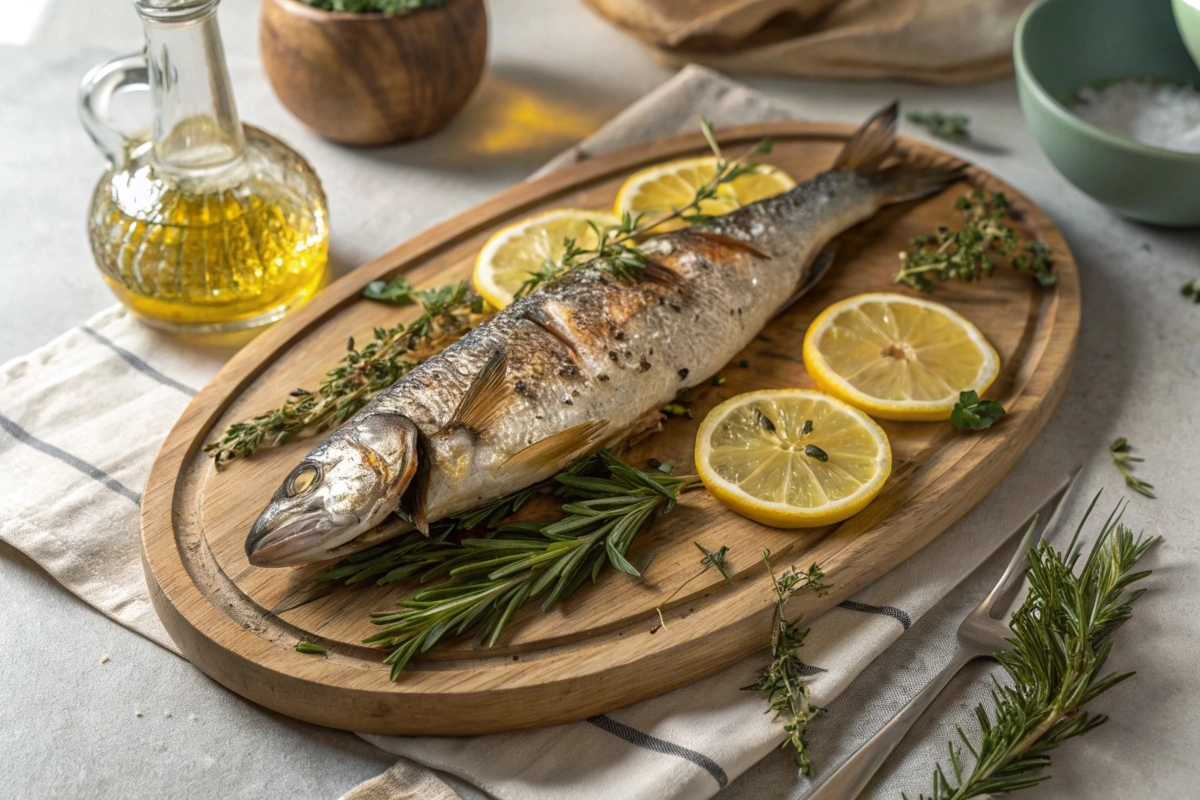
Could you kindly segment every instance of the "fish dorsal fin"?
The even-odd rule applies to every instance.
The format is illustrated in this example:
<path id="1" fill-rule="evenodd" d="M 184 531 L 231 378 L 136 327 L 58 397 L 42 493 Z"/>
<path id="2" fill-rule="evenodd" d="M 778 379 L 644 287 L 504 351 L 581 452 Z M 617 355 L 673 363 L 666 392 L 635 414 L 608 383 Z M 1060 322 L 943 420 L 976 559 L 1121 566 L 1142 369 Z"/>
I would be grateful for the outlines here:
<path id="1" fill-rule="evenodd" d="M 489 358 L 466 391 L 452 417 L 443 430 L 449 431 L 458 428 L 465 428 L 480 436 L 486 431 L 499 413 L 501 408 L 501 402 L 509 390 L 506 383 L 507 361 L 507 353 L 505 348 L 501 347 Z"/>
<path id="2" fill-rule="evenodd" d="M 555 464 L 592 446 L 597 442 L 601 433 L 608 427 L 609 421 L 604 419 L 582 423 L 550 435 L 517 452 L 504 462 L 504 468 L 530 466 L 539 468 Z"/>

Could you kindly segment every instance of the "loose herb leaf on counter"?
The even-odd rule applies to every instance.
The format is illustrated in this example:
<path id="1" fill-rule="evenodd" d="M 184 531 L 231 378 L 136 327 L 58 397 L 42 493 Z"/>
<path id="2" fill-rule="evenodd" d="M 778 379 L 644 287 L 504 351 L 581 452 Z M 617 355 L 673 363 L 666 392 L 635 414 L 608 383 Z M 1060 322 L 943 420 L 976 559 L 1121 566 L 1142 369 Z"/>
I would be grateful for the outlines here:
<path id="1" fill-rule="evenodd" d="M 474 634 L 474 645 L 492 647 L 513 615 L 529 601 L 543 596 L 541 607 L 545 612 L 589 580 L 596 582 L 606 564 L 637 578 L 642 572 L 625 558 L 634 539 L 658 516 L 674 509 L 679 493 L 699 482 L 696 476 L 652 475 L 633 468 L 605 451 L 600 454 L 606 474 L 599 477 L 567 473 L 555 475 L 564 518 L 555 521 L 510 523 L 499 526 L 490 538 L 465 537 L 457 544 L 455 557 L 438 566 L 447 579 L 395 603 L 399 610 L 373 613 L 370 621 L 382 628 L 363 642 L 393 650 L 383 662 L 392 666 L 392 680 L 397 679 L 405 665 L 444 638 Z"/>
<path id="2" fill-rule="evenodd" d="M 953 142 L 959 142 L 968 141 L 971 137 L 969 128 L 970 120 L 968 116 L 956 113 L 949 114 L 933 110 L 928 112 L 910 111 L 906 116 L 907 120 L 928 130 L 931 135 L 941 139 Z"/>
<path id="3" fill-rule="evenodd" d="M 294 646 L 296 651 L 303 654 L 316 655 L 323 655 L 327 654 L 326 648 L 311 642 L 301 641 Z"/>
<path id="4" fill-rule="evenodd" d="M 966 282 L 979 281 L 993 273 L 1000 258 L 1007 261 L 1017 271 L 1029 274 L 1043 287 L 1056 285 L 1057 275 L 1053 270 L 1050 249 L 1037 239 L 1023 240 L 1007 222 L 1014 217 L 1008 199 L 1000 192 L 987 192 L 977 188 L 957 199 L 956 207 L 964 216 L 964 226 L 958 231 L 942 226 L 936 233 L 919 235 L 912 240 L 912 250 L 900 254 L 901 268 L 893 280 L 927 293 L 935 291 L 937 284 L 950 280 Z"/>
<path id="5" fill-rule="evenodd" d="M 960 392 L 959 400 L 952 409 L 950 420 L 954 427 L 961 431 L 978 431 L 986 429 L 1007 413 L 1000 403 L 990 400 L 981 400 L 975 390 Z"/>
<path id="6" fill-rule="evenodd" d="M 1200 285 L 1197 285 L 1197 281 L 1189 281 L 1181 287 L 1181 294 L 1196 303 L 1200 304 Z"/>
<path id="7" fill-rule="evenodd" d="M 1157 498 L 1153 491 L 1153 485 L 1138 478 L 1132 473 L 1132 464 L 1145 462 L 1143 458 L 1131 455 L 1132 447 L 1124 437 L 1119 437 L 1110 444 L 1110 453 L 1114 463 L 1125 479 L 1126 485 L 1142 495 L 1152 499 Z"/>
<path id="8" fill-rule="evenodd" d="M 1050 752 L 1070 739 L 1081 736 L 1107 721 L 1107 716 L 1086 710 L 1096 697 L 1135 674 L 1104 673 L 1116 630 L 1132 616 L 1132 605 L 1145 590 L 1128 588 L 1151 573 L 1134 569 L 1148 548 L 1157 540 L 1134 535 L 1113 512 L 1081 566 L 1079 538 L 1086 516 L 1064 554 L 1044 542 L 1029 552 L 1029 593 L 1010 621 L 1012 649 L 995 654 L 1011 682 L 994 681 L 990 711 L 982 704 L 975 708 L 981 731 L 973 738 L 958 728 L 960 744 L 949 742 L 950 775 L 939 765 L 934 769 L 931 795 L 919 794 L 919 800 L 959 800 L 986 795 L 1001 795 L 1038 784 L 1049 778 Z M 963 758 L 963 746 L 974 761 L 969 767 Z"/>
<path id="9" fill-rule="evenodd" d="M 268 412 L 231 424 L 219 440 L 205 444 L 204 451 L 212 455 L 219 468 L 234 459 L 249 456 L 261 446 L 276 446 L 292 435 L 326 430 L 342 423 L 395 381 L 487 318 L 489 313 L 482 299 L 466 281 L 426 290 L 413 290 L 405 277 L 400 276 L 382 286 L 373 281 L 363 293 L 367 297 L 391 304 L 403 305 L 415 301 L 422 305 L 423 312 L 412 324 L 373 329 L 373 341 L 355 350 L 353 337 L 349 343 L 349 351 L 327 375 L 315 391 L 303 388 L 294 390 L 284 404 Z"/>
<path id="10" fill-rule="evenodd" d="M 818 590 L 826 587 L 822 570 L 814 562 L 804 574 L 791 567 L 776 578 L 770 563 L 770 550 L 763 550 L 763 559 L 772 580 L 776 598 L 775 618 L 771 644 L 772 662 L 761 670 L 759 681 L 742 689 L 767 694 L 769 709 L 784 717 L 784 729 L 790 736 L 783 746 L 793 747 L 796 764 L 805 776 L 809 773 L 811 765 L 806 749 L 805 735 L 807 724 L 823 710 L 810 704 L 808 687 L 805 678 L 805 667 L 796 654 L 809 630 L 801 630 L 787 618 L 785 606 L 790 597 L 803 590 Z"/>

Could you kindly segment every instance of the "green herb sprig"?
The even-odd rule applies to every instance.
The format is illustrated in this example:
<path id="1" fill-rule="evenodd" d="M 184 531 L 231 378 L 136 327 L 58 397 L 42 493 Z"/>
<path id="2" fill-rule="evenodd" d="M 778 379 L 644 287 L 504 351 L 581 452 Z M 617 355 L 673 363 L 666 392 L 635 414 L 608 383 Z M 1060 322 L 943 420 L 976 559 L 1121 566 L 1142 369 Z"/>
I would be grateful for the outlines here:
<path id="1" fill-rule="evenodd" d="M 808 629 L 802 630 L 787 618 L 785 606 L 790 597 L 803 590 L 817 590 L 825 588 L 824 574 L 817 564 L 812 564 L 804 574 L 790 567 L 776 578 L 770 563 L 770 550 L 763 549 L 763 559 L 772 580 L 776 598 L 775 618 L 771 644 L 772 662 L 760 671 L 759 681 L 742 689 L 767 694 L 769 709 L 784 718 L 783 728 L 790 735 L 783 747 L 792 746 L 796 763 L 804 775 L 809 774 L 811 767 L 805 736 L 807 724 L 823 710 L 810 703 L 808 686 L 803 674 L 804 666 L 796 654 L 803 645 Z"/>
<path id="2" fill-rule="evenodd" d="M 1135 476 L 1132 472 L 1132 464 L 1145 462 L 1143 458 L 1131 455 L 1132 447 L 1125 437 L 1119 437 L 1110 444 L 1110 454 L 1115 465 L 1124 477 L 1126 485 L 1145 497 L 1155 499 L 1156 495 L 1153 491 L 1153 485 Z"/>
<path id="3" fill-rule="evenodd" d="M 474 646 L 493 646 L 512 617 L 529 601 L 542 597 L 541 610 L 546 611 L 590 579 L 596 583 L 606 564 L 637 578 L 646 566 L 636 567 L 625 558 L 631 543 L 657 515 L 669 513 L 675 506 L 679 492 L 697 483 L 697 476 L 650 475 L 628 465 L 606 452 L 600 453 L 608 477 L 596 477 L 567 473 L 555 476 L 564 517 L 554 522 L 520 522 L 501 525 L 492 538 L 465 538 L 457 545 L 457 555 L 439 566 L 449 578 L 395 604 L 400 610 L 374 613 L 370 621 L 382 628 L 363 642 L 392 650 L 383 663 L 391 665 L 394 681 L 409 662 L 445 638 L 474 634 Z"/>
<path id="4" fill-rule="evenodd" d="M 347 344 L 348 353 L 327 375 L 316 390 L 296 389 L 282 405 L 270 411 L 230 425 L 220 439 L 205 445 L 204 451 L 212 455 L 218 468 L 235 459 L 248 456 L 263 446 L 276 446 L 293 435 L 326 430 L 339 425 L 409 371 L 461 336 L 489 315 L 482 299 L 466 281 L 426 290 L 415 290 L 402 274 L 388 282 L 378 281 L 368 284 L 363 296 L 393 305 L 422 304 L 422 313 L 412 324 L 374 329 L 372 341 L 357 350 L 352 337 Z"/>
<path id="5" fill-rule="evenodd" d="M 994 682 L 990 712 L 981 704 L 975 709 L 981 730 L 975 740 L 958 728 L 959 745 L 949 742 L 950 774 L 939 765 L 934 771 L 931 795 L 920 794 L 920 800 L 959 800 L 986 795 L 1003 795 L 1047 780 L 1051 752 L 1070 739 L 1086 734 L 1108 719 L 1085 709 L 1094 699 L 1134 674 L 1105 673 L 1105 665 L 1113 646 L 1113 635 L 1132 615 L 1132 604 L 1145 591 L 1129 589 L 1151 572 L 1133 570 L 1155 540 L 1134 535 L 1114 513 L 1104 525 L 1087 558 L 1080 567 L 1078 543 L 1082 522 L 1065 554 L 1056 551 L 1045 541 L 1029 553 L 1029 593 L 1011 619 L 1012 649 L 995 654 L 1011 682 Z M 965 746 L 973 762 L 968 770 L 962 750 Z"/>
<path id="6" fill-rule="evenodd" d="M 1006 196 L 998 192 L 989 193 L 977 188 L 957 199 L 956 207 L 964 216 L 964 226 L 956 231 L 942 226 L 935 234 L 922 234 L 912 239 L 912 251 L 900 253 L 901 268 L 894 278 L 894 283 L 901 283 L 927 293 L 932 293 L 938 284 L 951 280 L 974 282 L 990 276 L 997 266 L 997 259 L 1007 260 L 1015 270 L 1031 275 L 1040 286 L 1049 287 L 1057 284 L 1057 275 L 1053 270 L 1050 249 L 1038 239 L 1023 240 L 1007 222 L 1014 216 Z"/>
<path id="7" fill-rule="evenodd" d="M 495 536 L 499 524 L 518 512 L 539 494 L 549 494 L 562 485 L 557 479 L 563 475 L 595 476 L 604 472 L 604 459 L 598 453 L 579 460 L 551 478 L 433 523 L 428 537 L 414 530 L 383 542 L 371 548 L 346 557 L 330 568 L 314 576 L 315 582 L 337 582 L 347 586 L 390 585 L 415 577 L 423 582 L 446 575 L 445 564 L 462 554 L 455 535 L 483 529 L 486 536 Z"/>
<path id="8" fill-rule="evenodd" d="M 709 121 L 701 121 L 701 127 L 704 137 L 716 159 L 716 169 L 713 177 L 703 185 L 697 188 L 688 203 L 663 215 L 652 216 L 645 213 L 633 214 L 625 212 L 617 225 L 601 227 L 589 222 L 597 241 L 595 248 L 582 248 L 574 238 L 564 238 L 564 254 L 555 261 L 547 261 L 525 281 L 515 294 L 518 299 L 582 264 L 595 261 L 619 280 L 632 280 L 646 268 L 646 258 L 636 247 L 636 241 L 669 222 L 680 220 L 690 225 L 711 221 L 717 216 L 702 212 L 702 205 L 718 196 L 720 187 L 761 169 L 761 164 L 750 157 L 769 153 L 773 147 L 771 139 L 763 139 L 743 155 L 730 159 L 724 156 Z"/>
<path id="9" fill-rule="evenodd" d="M 975 390 L 960 392 L 959 400 L 953 407 L 950 419 L 953 426 L 959 431 L 980 431 L 988 428 L 1007 413 L 1000 403 L 990 400 L 981 400 Z"/>
<path id="10" fill-rule="evenodd" d="M 443 5 L 443 0 L 300 0 L 307 5 L 323 10 L 337 12 L 364 13 L 381 13 L 389 16 L 408 13 L 421 9 L 439 7 Z"/>
<path id="11" fill-rule="evenodd" d="M 905 117 L 909 122 L 926 128 L 931 135 L 944 140 L 954 142 L 964 142 L 970 140 L 971 136 L 969 128 L 970 120 L 968 116 L 958 113 L 945 113 L 935 110 L 927 112 L 910 111 Z"/>

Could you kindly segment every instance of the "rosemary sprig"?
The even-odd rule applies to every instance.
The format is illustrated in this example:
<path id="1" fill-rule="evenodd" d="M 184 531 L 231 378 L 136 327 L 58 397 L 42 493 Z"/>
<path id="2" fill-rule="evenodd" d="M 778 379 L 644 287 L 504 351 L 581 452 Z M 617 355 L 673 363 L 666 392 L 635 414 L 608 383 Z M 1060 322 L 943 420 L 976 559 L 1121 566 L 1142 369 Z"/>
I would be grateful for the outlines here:
<path id="1" fill-rule="evenodd" d="M 969 128 L 970 120 L 968 116 L 957 113 L 948 114 L 935 110 L 927 112 L 910 112 L 905 116 L 909 122 L 926 128 L 931 135 L 944 140 L 955 142 L 968 141 L 971 137 Z"/>
<path id="2" fill-rule="evenodd" d="M 702 212 L 703 204 L 717 198 L 720 188 L 746 175 L 758 171 L 762 165 L 751 156 L 769 153 L 774 145 L 770 139 L 764 139 L 741 156 L 730 159 L 724 156 L 709 121 L 701 120 L 702 132 L 716 159 L 716 169 L 713 177 L 703 185 L 697 188 L 688 203 L 665 214 L 657 216 L 625 212 L 618 225 L 601 227 L 589 222 L 598 243 L 594 248 L 581 248 L 575 239 L 564 238 L 564 254 L 556 261 L 547 261 L 525 281 L 515 294 L 517 298 L 523 297 L 545 283 L 555 280 L 566 272 L 586 262 L 599 261 L 607 271 L 620 280 L 632 280 L 646 268 L 645 258 L 637 248 L 635 241 L 671 221 L 680 220 L 690 225 L 711 221 L 717 216 Z"/>
<path id="3" fill-rule="evenodd" d="M 964 226 L 958 232 L 941 226 L 935 234 L 922 234 L 912 239 L 912 251 L 900 253 L 901 268 L 893 280 L 927 293 L 932 293 L 938 284 L 952 279 L 967 282 L 982 280 L 994 272 L 998 259 L 1006 259 L 1016 271 L 1028 273 L 1044 288 L 1057 284 L 1057 274 L 1053 271 L 1049 247 L 1035 238 L 1025 242 L 1007 222 L 1014 217 L 1007 198 L 1000 192 L 989 193 L 977 188 L 957 199 L 956 206 L 964 216 Z"/>
<path id="4" fill-rule="evenodd" d="M 556 476 L 565 517 L 553 522 L 521 522 L 502 525 L 491 538 L 464 538 L 457 546 L 457 555 L 439 566 L 449 578 L 395 604 L 400 610 L 375 613 L 370 621 L 382 628 L 363 642 L 393 650 L 383 663 L 391 664 L 393 681 L 408 663 L 444 638 L 475 634 L 475 646 L 493 646 L 510 620 L 528 601 L 541 597 L 543 612 L 578 589 L 589 577 L 595 583 L 606 564 L 637 578 L 646 566 L 636 567 L 624 557 L 634 539 L 658 515 L 672 511 L 679 492 L 697 483 L 696 476 L 650 475 L 629 466 L 605 451 L 599 455 L 608 474 L 605 478 L 564 473 Z"/>
<path id="5" fill-rule="evenodd" d="M 367 13 L 382 13 L 388 16 L 409 13 L 418 9 L 439 7 L 443 5 L 443 0 L 300 0 L 305 4 L 323 10 L 338 12 Z"/>
<path id="6" fill-rule="evenodd" d="M 1110 444 L 1110 454 L 1115 465 L 1124 477 L 1126 485 L 1142 495 L 1152 499 L 1156 498 L 1153 485 L 1138 478 L 1132 473 L 1132 464 L 1145 462 L 1143 458 L 1131 455 L 1132 447 L 1125 437 L 1119 437 Z"/>
<path id="7" fill-rule="evenodd" d="M 520 510 L 538 494 L 549 493 L 562 486 L 558 478 L 564 475 L 595 476 L 604 470 L 604 458 L 598 453 L 577 461 L 558 475 L 434 523 L 428 538 L 417 531 L 411 531 L 343 559 L 332 567 L 314 576 L 315 582 L 339 582 L 346 586 L 392 585 L 415 576 L 423 582 L 447 574 L 443 565 L 463 553 L 453 535 L 483 529 L 487 536 L 494 536 L 500 523 Z"/>
<path id="8" fill-rule="evenodd" d="M 1011 619 L 1012 649 L 995 654 L 1012 683 L 994 683 L 990 713 L 982 704 L 975 709 L 981 730 L 976 742 L 958 728 L 958 737 L 975 762 L 967 771 L 961 748 L 949 743 L 950 776 L 939 766 L 934 770 L 932 792 L 919 800 L 958 800 L 985 795 L 999 795 L 1032 786 L 1049 778 L 1050 752 L 1070 739 L 1080 736 L 1103 724 L 1108 717 L 1089 713 L 1085 707 L 1098 696 L 1134 674 L 1103 673 L 1116 630 L 1132 616 L 1132 603 L 1145 591 L 1128 588 L 1151 573 L 1133 570 L 1154 539 L 1135 537 L 1114 512 L 1105 524 L 1089 554 L 1077 572 L 1080 553 L 1077 548 L 1082 522 L 1065 554 L 1056 551 L 1045 541 L 1030 552 L 1027 575 L 1030 585 L 1029 594 Z"/>
<path id="9" fill-rule="evenodd" d="M 270 411 L 230 425 L 220 439 L 205 445 L 204 450 L 212 455 L 219 468 L 234 459 L 248 456 L 262 446 L 276 446 L 292 435 L 326 430 L 342 423 L 374 397 L 416 366 L 436 353 L 486 318 L 487 310 L 483 302 L 466 281 L 426 290 L 414 290 L 402 274 L 388 282 L 371 282 L 364 291 L 364 296 L 394 305 L 420 303 L 424 312 L 412 324 L 373 329 L 373 341 L 356 350 L 353 337 L 348 342 L 348 354 L 329 372 L 316 390 L 295 389 L 284 404 Z"/>
<path id="10" fill-rule="evenodd" d="M 1000 403 L 990 400 L 981 400 L 975 390 L 960 392 L 959 400 L 953 407 L 950 418 L 953 426 L 960 431 L 978 431 L 986 429 L 1007 413 Z"/>
<path id="11" fill-rule="evenodd" d="M 759 681 L 742 689 L 767 694 L 769 709 L 784 717 L 784 730 L 790 735 L 782 747 L 793 747 L 796 764 L 806 776 L 812 768 L 807 754 L 805 736 L 807 724 L 823 710 L 812 705 L 809 700 L 809 690 L 803 674 L 804 665 L 795 653 L 803 644 L 809 629 L 801 630 L 786 617 L 785 605 L 794 594 L 805 589 L 818 590 L 827 587 L 823 582 L 824 574 L 817 564 L 813 563 L 805 573 L 799 573 L 793 565 L 776 578 L 769 559 L 770 551 L 763 549 L 763 560 L 772 579 L 776 597 L 775 618 L 771 644 L 772 662 L 761 670 Z"/>

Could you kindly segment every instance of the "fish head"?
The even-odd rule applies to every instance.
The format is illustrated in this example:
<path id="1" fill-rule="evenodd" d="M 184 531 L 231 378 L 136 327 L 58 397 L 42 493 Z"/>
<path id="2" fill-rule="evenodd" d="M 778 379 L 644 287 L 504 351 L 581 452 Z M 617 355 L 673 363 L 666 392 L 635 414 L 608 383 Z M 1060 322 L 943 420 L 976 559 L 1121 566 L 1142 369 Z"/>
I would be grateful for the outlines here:
<path id="1" fill-rule="evenodd" d="M 329 436 L 289 473 L 252 527 L 244 546 L 250 564 L 262 567 L 283 567 L 323 561 L 336 556 L 332 551 L 377 525 L 396 508 L 418 469 L 418 428 L 411 420 L 400 414 L 377 412 L 362 415 Z"/>

